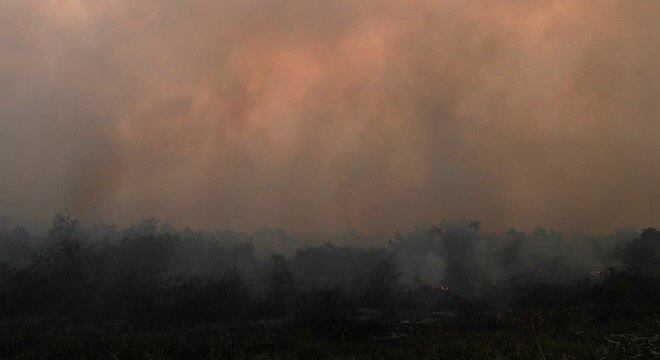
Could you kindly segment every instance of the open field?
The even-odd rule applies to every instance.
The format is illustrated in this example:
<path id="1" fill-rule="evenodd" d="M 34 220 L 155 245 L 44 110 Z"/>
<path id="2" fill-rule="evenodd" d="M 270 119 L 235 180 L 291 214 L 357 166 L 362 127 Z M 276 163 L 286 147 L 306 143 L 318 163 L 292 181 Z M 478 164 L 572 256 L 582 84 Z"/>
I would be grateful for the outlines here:
<path id="1" fill-rule="evenodd" d="M 468 324 L 462 323 L 463 319 L 437 319 L 433 322 L 423 323 L 404 322 L 386 325 L 366 324 L 340 328 L 330 331 L 279 323 L 221 323 L 141 329 L 125 324 L 78 325 L 65 322 L 52 322 L 29 319 L 3 321 L 0 325 L 0 357 L 14 359 L 38 359 L 47 358 L 74 359 L 225 359 L 229 358 L 254 359 L 445 359 L 541 359 L 541 350 L 546 359 L 651 359 L 660 357 L 660 317 L 622 319 L 600 322 L 583 311 L 565 313 L 546 313 L 540 316 L 545 320 L 532 332 L 532 324 L 520 314 L 497 315 L 493 319 L 486 316 L 482 319 L 488 325 Z"/>

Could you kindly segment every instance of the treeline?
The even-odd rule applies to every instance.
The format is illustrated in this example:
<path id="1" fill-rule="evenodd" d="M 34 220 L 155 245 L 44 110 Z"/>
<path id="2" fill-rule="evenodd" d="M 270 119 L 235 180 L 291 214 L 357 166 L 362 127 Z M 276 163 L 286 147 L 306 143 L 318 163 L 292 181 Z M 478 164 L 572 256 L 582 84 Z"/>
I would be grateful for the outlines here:
<path id="1" fill-rule="evenodd" d="M 478 222 L 447 222 L 428 228 L 418 228 L 407 234 L 396 234 L 383 246 L 359 247 L 318 241 L 324 237 L 305 238 L 278 230 L 262 230 L 256 243 L 253 234 L 230 232 L 206 232 L 175 228 L 150 218 L 125 229 L 109 226 L 86 227 L 67 214 L 57 214 L 48 233 L 40 237 L 5 220 L 0 223 L 0 317 L 39 316 L 64 317 L 81 321 L 121 320 L 142 324 L 184 323 L 229 320 L 287 319 L 323 326 L 332 326 L 353 321 L 389 321 L 404 318 L 421 318 L 437 311 L 477 311 L 484 308 L 506 310 L 582 306 L 596 307 L 605 316 L 630 312 L 657 312 L 660 301 L 660 232 L 652 228 L 641 231 L 622 231 L 607 235 L 569 235 L 542 229 L 529 233 L 512 230 L 496 234 L 482 233 Z"/>

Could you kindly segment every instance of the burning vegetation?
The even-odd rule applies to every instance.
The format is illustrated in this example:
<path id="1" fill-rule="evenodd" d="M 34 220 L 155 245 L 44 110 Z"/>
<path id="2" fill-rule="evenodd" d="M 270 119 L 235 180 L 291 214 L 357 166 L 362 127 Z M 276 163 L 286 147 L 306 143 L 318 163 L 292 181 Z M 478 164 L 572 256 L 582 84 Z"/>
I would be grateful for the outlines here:
<path id="1" fill-rule="evenodd" d="M 253 332 L 305 331 L 337 341 L 339 335 L 363 342 L 364 337 L 388 343 L 406 343 L 411 337 L 444 336 L 452 332 L 472 334 L 532 328 L 531 348 L 559 355 L 556 349 L 541 349 L 553 340 L 553 331 L 570 331 L 582 334 L 604 326 L 620 326 L 622 319 L 633 319 L 646 327 L 622 337 L 612 331 L 593 341 L 610 355 L 626 349 L 626 340 L 644 355 L 657 355 L 658 305 L 660 301 L 660 232 L 650 227 L 640 232 L 622 231 L 607 235 L 568 235 L 540 228 L 530 234 L 514 230 L 495 234 L 482 233 L 478 222 L 448 222 L 427 229 L 417 228 L 406 235 L 398 234 L 384 246 L 357 247 L 318 241 L 319 236 L 292 234 L 279 230 L 262 230 L 256 233 L 208 232 L 174 228 L 150 218 L 124 229 L 113 226 L 84 226 L 68 214 L 58 214 L 45 236 L 35 235 L 5 220 L 0 229 L 0 316 L 5 330 L 0 353 L 5 358 L 25 353 L 38 358 L 31 348 L 48 340 L 37 336 L 43 327 L 73 326 L 81 338 L 96 344 L 93 336 L 80 329 L 97 328 L 118 336 L 129 329 L 195 329 L 209 336 L 231 330 L 236 342 Z M 225 354 L 236 355 L 239 350 L 249 354 L 290 351 L 297 346 L 278 334 L 271 345 L 224 347 Z M 133 343 L 122 350 L 115 344 L 106 345 L 120 353 L 134 350 L 144 340 L 132 338 Z M 200 330 L 199 326 L 220 326 L 223 330 Z M 272 251 L 274 240 L 283 253 Z M 192 356 L 185 349 L 178 353 L 183 357 Z"/>

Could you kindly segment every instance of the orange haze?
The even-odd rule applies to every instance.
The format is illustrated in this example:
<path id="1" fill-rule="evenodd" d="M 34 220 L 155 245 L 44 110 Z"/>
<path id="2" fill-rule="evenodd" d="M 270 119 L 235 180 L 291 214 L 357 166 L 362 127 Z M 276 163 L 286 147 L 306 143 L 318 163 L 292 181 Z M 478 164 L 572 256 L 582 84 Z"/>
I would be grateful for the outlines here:
<path id="1" fill-rule="evenodd" d="M 656 226 L 660 217 L 660 4 L 657 0 L 552 1 L 364 0 L 161 0 L 0 0 L 0 212 L 13 216 L 42 218 L 66 207 L 85 220 L 128 222 L 149 214 L 182 225 L 247 229 L 275 225 L 295 230 L 355 228 L 366 231 L 389 231 L 447 218 L 478 218 L 492 228 L 546 226 L 569 230 L 609 230 L 623 225 Z"/>

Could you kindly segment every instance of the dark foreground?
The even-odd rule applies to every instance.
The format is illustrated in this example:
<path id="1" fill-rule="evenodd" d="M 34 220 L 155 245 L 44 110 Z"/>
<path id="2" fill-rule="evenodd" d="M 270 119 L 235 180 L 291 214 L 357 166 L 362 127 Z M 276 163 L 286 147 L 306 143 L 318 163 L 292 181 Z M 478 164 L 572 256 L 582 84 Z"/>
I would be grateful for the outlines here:
<path id="1" fill-rule="evenodd" d="M 660 359 L 660 231 L 650 228 L 637 232 L 621 232 L 610 235 L 566 235 L 541 229 L 529 234 L 511 230 L 502 234 L 481 234 L 478 222 L 440 226 L 396 236 L 387 246 L 364 248 L 311 243 L 281 254 L 261 248 L 233 233 L 206 234 L 188 230 L 158 229 L 152 220 L 122 231 L 112 228 L 85 229 L 69 216 L 57 215 L 45 237 L 31 235 L 21 227 L 0 226 L 0 359 L 438 359 Z M 267 244 L 290 242 L 288 235 L 276 231 Z"/>
<path id="2" fill-rule="evenodd" d="M 564 312 L 465 315 L 439 314 L 420 321 L 401 321 L 395 324 L 375 324 L 367 322 L 333 329 L 321 329 L 278 320 L 254 322 L 232 322 L 156 328 L 141 328 L 119 323 L 111 324 L 82 325 L 64 321 L 29 319 L 4 320 L 0 326 L 0 357 L 10 359 L 229 359 L 364 359 L 378 358 L 391 359 L 507 359 L 511 358 L 532 359 L 647 359 L 660 358 L 660 316 L 611 319 L 604 321 L 584 311 Z"/>

